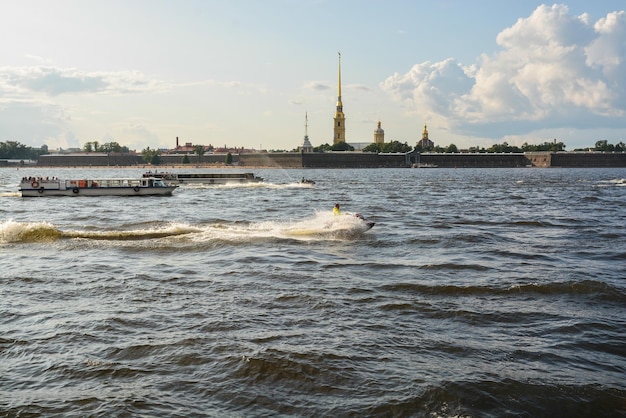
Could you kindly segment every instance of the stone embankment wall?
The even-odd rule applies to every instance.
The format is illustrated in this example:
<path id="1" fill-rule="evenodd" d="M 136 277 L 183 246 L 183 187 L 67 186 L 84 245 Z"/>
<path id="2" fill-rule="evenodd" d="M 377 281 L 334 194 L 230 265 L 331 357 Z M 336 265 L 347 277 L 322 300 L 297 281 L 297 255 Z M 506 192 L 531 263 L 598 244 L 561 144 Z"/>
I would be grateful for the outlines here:
<path id="1" fill-rule="evenodd" d="M 466 153 L 448 154 L 425 153 L 421 154 L 382 154 L 354 152 L 303 153 L 287 152 L 280 153 L 232 154 L 233 164 L 240 166 L 288 168 L 354 168 L 409 167 L 414 164 L 431 165 L 439 167 L 477 167 L 490 168 L 513 167 L 626 167 L 626 153 L 566 152 L 553 153 L 545 152 L 518 154 L 498 154 L 482 153 L 470 154 Z M 88 153 L 86 154 L 52 155 L 40 156 L 37 166 L 127 166 L 146 165 L 141 156 L 134 154 L 116 154 Z M 201 164 L 223 165 L 226 160 L 226 154 L 205 154 L 199 159 Z M 182 155 L 161 155 L 163 165 L 181 165 Z M 198 155 L 189 155 L 189 167 L 198 165 Z"/>
<path id="2" fill-rule="evenodd" d="M 436 165 L 438 167 L 477 167 L 493 168 L 512 167 L 524 167 L 531 164 L 524 154 L 515 154 L 511 153 L 507 154 L 479 153 L 472 154 L 464 153 L 452 154 L 424 153 L 419 156 L 419 160 L 413 163 Z"/>
<path id="3" fill-rule="evenodd" d="M 626 153 L 604 153 L 600 152 L 594 153 L 579 153 L 574 152 L 570 153 L 556 153 L 552 154 L 550 167 L 626 167 Z"/>
<path id="4" fill-rule="evenodd" d="M 302 167 L 302 154 L 298 153 L 259 153 L 257 154 L 242 154 L 238 155 L 238 161 L 240 166 L 272 167 L 279 168 L 298 168 Z"/>
<path id="5" fill-rule="evenodd" d="M 37 166 L 58 166 L 62 167 L 81 166 L 130 166 L 143 164 L 142 156 L 134 154 L 125 154 L 87 153 L 82 154 L 55 154 L 38 156 Z"/>
<path id="6" fill-rule="evenodd" d="M 547 152 L 537 152 L 535 153 L 527 153 L 525 154 L 533 166 L 540 167 L 626 167 L 626 153 L 583 152 L 559 152 L 555 153 Z"/>

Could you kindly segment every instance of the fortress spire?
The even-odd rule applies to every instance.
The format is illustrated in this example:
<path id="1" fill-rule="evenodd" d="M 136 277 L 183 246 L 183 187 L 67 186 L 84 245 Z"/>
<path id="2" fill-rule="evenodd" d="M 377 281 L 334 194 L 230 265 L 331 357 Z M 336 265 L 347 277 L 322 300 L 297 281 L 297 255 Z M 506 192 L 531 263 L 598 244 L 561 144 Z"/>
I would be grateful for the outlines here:
<path id="1" fill-rule="evenodd" d="M 302 146 L 300 147 L 301 152 L 313 152 L 313 147 L 310 142 L 308 135 L 308 112 L 305 112 L 305 134 Z"/>
<path id="2" fill-rule="evenodd" d="M 345 116 L 343 112 L 343 108 L 341 94 L 341 54 L 342 53 L 338 52 L 338 58 L 339 62 L 338 67 L 338 96 L 334 118 L 334 133 L 333 144 L 337 144 L 341 142 L 345 142 Z"/>
<path id="3" fill-rule="evenodd" d="M 342 106 L 341 95 L 342 97 L 341 90 L 341 54 L 342 53 L 338 52 L 338 93 L 337 106 L 337 110 L 340 111 L 342 110 Z"/>

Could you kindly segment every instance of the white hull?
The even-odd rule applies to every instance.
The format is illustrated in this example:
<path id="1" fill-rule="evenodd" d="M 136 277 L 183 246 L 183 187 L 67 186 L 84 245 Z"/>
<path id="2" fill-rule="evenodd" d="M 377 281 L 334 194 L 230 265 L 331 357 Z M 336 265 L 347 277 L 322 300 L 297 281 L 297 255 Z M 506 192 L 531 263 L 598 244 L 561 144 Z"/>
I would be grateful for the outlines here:
<path id="1" fill-rule="evenodd" d="M 144 174 L 144 177 L 152 177 L 159 178 L 168 184 L 213 184 L 217 185 L 239 183 L 251 183 L 264 182 L 263 178 L 254 176 L 253 173 L 167 173 L 169 172 L 153 173 L 149 172 Z"/>
<path id="2" fill-rule="evenodd" d="M 152 188 L 147 188 L 149 187 L 135 189 L 131 187 L 108 188 L 92 189 L 83 189 L 79 188 L 62 190 L 46 189 L 21 189 L 22 195 L 24 197 L 55 196 L 144 196 L 167 195 L 171 195 L 176 188 L 175 186 L 166 186 L 168 187 Z"/>
<path id="3" fill-rule="evenodd" d="M 39 179 L 26 179 L 21 182 L 20 187 L 20 191 L 23 197 L 60 196 L 159 196 L 170 195 L 179 186 L 173 185 L 166 185 L 162 180 L 153 178 L 131 179 L 66 180 L 46 180 L 38 178 Z"/>
<path id="4" fill-rule="evenodd" d="M 185 179 L 167 180 L 163 180 L 169 184 L 175 183 L 182 184 L 214 184 L 219 185 L 224 184 L 251 183 L 262 182 L 262 179 L 249 180 L 245 179 Z"/>

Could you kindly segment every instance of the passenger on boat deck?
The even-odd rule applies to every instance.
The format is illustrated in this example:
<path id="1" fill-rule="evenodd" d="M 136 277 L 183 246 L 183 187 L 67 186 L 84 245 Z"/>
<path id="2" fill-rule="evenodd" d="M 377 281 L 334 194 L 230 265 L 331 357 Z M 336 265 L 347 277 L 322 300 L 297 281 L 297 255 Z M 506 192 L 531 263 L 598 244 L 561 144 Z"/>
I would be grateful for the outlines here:
<path id="1" fill-rule="evenodd" d="M 340 215 L 341 213 L 340 209 L 340 205 L 339 204 L 335 204 L 334 208 L 333 209 L 333 214 L 336 215 Z"/>

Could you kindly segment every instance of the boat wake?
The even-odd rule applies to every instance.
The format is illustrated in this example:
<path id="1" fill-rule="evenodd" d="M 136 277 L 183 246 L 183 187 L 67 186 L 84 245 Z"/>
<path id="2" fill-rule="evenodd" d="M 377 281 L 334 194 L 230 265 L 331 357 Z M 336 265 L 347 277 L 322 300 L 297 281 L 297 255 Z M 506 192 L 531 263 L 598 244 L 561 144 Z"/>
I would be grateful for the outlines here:
<path id="1" fill-rule="evenodd" d="M 68 239 L 77 238 L 93 240 L 129 241 L 154 239 L 174 236 L 198 232 L 198 228 L 182 224 L 157 224 L 151 227 L 140 227 L 135 229 L 97 230 L 76 230 L 62 231 L 50 223 L 46 222 L 17 222 L 10 220 L 5 222 L 0 223 L 0 243 L 12 243 L 47 242 L 62 239 Z"/>
<path id="2" fill-rule="evenodd" d="M 314 184 L 297 182 L 286 183 L 278 184 L 280 183 L 258 182 L 239 183 L 233 182 L 232 183 L 220 184 L 209 184 L 195 183 L 180 184 L 181 189 L 259 189 L 274 189 L 279 190 L 283 189 L 304 188 L 312 188 L 316 186 Z"/>
<path id="3" fill-rule="evenodd" d="M 598 185 L 602 187 L 609 187 L 613 186 L 622 187 L 626 186 L 626 179 L 624 178 L 617 178 L 613 179 L 607 180 L 602 180 L 598 181 Z"/>
<path id="4" fill-rule="evenodd" d="M 152 241 L 165 240 L 164 245 L 182 245 L 218 241 L 224 243 L 243 243 L 263 241 L 271 239 L 293 239 L 306 241 L 319 240 L 343 240 L 357 239 L 372 227 L 372 223 L 351 214 L 335 216 L 330 212 L 318 212 L 312 217 L 294 221 L 273 221 L 257 222 L 239 221 L 235 222 L 221 221 L 195 225 L 173 222 L 153 222 L 146 224 L 119 227 L 115 229 L 98 230 L 95 226 L 89 226 L 79 230 L 70 230 L 64 231 L 49 222 L 18 222 L 11 220 L 0 223 L 0 244 L 17 243 L 47 242 L 66 239 L 80 239 L 96 241 Z"/>
<path id="5" fill-rule="evenodd" d="M 61 237 L 66 238 L 78 238 L 94 240 L 105 240 L 128 241 L 148 240 L 171 237 L 199 232 L 201 229 L 183 224 L 168 224 L 166 225 L 157 225 L 152 227 L 137 229 L 108 231 L 83 231 L 83 230 L 63 232 Z"/>

